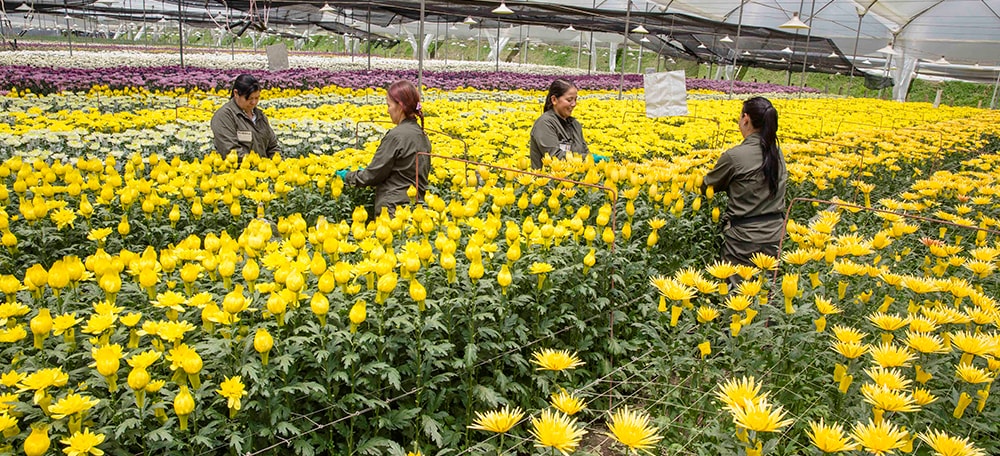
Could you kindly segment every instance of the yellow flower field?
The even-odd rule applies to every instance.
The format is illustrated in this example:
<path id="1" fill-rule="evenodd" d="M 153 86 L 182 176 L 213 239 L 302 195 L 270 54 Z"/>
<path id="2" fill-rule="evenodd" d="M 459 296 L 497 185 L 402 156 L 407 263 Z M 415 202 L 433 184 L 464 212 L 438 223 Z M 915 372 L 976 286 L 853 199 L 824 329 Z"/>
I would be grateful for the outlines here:
<path id="1" fill-rule="evenodd" d="M 7 95 L 0 130 L 0 293 L 0 353 L 8 365 L 0 369 L 0 448 L 27 454 L 94 448 L 110 453 L 252 452 L 290 445 L 298 453 L 437 453 L 444 450 L 531 453 L 537 446 L 569 453 L 611 439 L 615 448 L 652 450 L 657 454 L 811 454 L 820 451 L 912 451 L 918 454 L 966 445 L 966 454 L 995 453 L 997 410 L 988 393 L 1000 366 L 997 301 L 1000 114 L 984 110 L 837 98 L 775 99 L 790 178 L 791 216 L 781 258 L 758 257 L 756 269 L 716 263 L 717 218 L 725 196 L 699 193 L 700 181 L 722 151 L 736 143 L 739 102 L 716 94 L 691 94 L 689 118 L 646 119 L 638 90 L 619 102 L 613 93 L 585 92 L 576 112 L 593 151 L 614 157 L 609 163 L 570 160 L 548 164 L 549 179 L 526 175 L 528 130 L 541 109 L 539 92 L 426 91 L 424 105 L 436 157 L 426 204 L 366 224 L 369 191 L 347 187 L 333 172 L 367 164 L 388 124 L 381 90 L 265 90 L 262 103 L 283 147 L 282 157 L 238 161 L 212 153 L 208 120 L 226 94 L 200 91 L 116 91 L 95 86 L 88 94 Z M 726 278 L 738 274 L 745 280 L 728 288 Z"/>

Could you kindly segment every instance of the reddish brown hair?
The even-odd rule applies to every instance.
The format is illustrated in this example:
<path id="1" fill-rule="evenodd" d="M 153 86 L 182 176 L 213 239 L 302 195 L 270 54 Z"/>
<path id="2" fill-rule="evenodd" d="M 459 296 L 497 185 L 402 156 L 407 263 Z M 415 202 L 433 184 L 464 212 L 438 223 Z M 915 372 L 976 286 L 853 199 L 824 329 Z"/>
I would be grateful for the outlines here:
<path id="1" fill-rule="evenodd" d="M 403 115 L 407 118 L 414 118 L 419 117 L 421 128 L 423 128 L 424 120 L 420 98 L 420 94 L 412 83 L 406 80 L 397 80 L 390 85 L 387 90 L 388 97 L 401 106 Z"/>

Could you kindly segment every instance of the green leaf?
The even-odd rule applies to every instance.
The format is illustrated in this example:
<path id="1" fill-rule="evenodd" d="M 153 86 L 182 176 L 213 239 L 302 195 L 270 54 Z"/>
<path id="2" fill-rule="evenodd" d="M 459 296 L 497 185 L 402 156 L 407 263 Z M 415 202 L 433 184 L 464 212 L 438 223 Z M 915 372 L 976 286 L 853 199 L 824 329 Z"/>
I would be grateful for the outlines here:
<path id="1" fill-rule="evenodd" d="M 382 437 L 375 437 L 362 442 L 356 449 L 356 453 L 378 455 L 385 453 L 381 448 L 388 447 L 391 441 Z"/>
<path id="2" fill-rule="evenodd" d="M 443 440 L 440 431 L 440 424 L 429 415 L 422 415 L 422 426 L 424 434 L 430 438 L 437 446 L 442 446 Z"/>
<path id="3" fill-rule="evenodd" d="M 275 433 L 280 436 L 287 437 L 299 434 L 300 430 L 295 426 L 289 422 L 283 421 L 275 425 Z"/>

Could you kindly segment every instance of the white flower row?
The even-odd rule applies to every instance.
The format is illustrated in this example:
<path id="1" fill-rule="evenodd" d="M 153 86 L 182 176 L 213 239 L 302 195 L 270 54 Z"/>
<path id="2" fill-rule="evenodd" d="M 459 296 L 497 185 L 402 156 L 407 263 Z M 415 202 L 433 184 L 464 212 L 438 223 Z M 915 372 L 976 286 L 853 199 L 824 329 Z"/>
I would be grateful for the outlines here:
<path id="1" fill-rule="evenodd" d="M 136 49 L 117 51 L 73 51 L 71 56 L 68 51 L 46 51 L 24 50 L 0 53 L 0 65 L 23 65 L 44 67 L 88 68 L 177 66 L 181 64 L 179 52 L 146 52 Z M 267 56 L 263 49 L 257 52 L 242 51 L 234 53 L 214 52 L 199 49 L 192 51 L 187 49 L 184 55 L 184 63 L 189 66 L 222 69 L 263 70 L 268 68 Z M 292 68 L 315 68 L 335 71 L 368 69 L 368 59 L 366 55 L 345 56 L 339 55 L 307 55 L 290 53 L 288 65 Z M 496 69 L 496 62 L 425 59 L 424 69 L 438 71 L 491 71 Z M 551 66 L 500 62 L 499 66 L 502 71 L 549 75 L 586 74 L 586 69 L 580 69 Z M 394 59 L 372 56 L 370 68 L 385 70 L 414 70 L 418 68 L 418 61 L 409 59 Z"/>

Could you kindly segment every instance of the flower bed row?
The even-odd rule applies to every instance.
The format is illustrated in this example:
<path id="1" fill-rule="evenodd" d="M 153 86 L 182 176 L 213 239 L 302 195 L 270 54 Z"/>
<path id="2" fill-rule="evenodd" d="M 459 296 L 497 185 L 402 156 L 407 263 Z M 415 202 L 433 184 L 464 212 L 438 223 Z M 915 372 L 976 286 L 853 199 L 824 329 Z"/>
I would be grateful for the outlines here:
<path id="1" fill-rule="evenodd" d="M 289 88 L 303 90 L 332 86 L 360 89 L 371 88 L 384 88 L 397 79 L 417 80 L 418 74 L 416 69 L 331 71 L 310 68 L 269 71 L 258 70 L 162 67 L 71 68 L 20 66 L 0 66 L 0 90 L 14 90 L 45 94 L 67 91 L 87 91 L 95 85 L 116 89 L 140 87 L 150 90 L 198 89 L 228 91 L 235 77 L 243 73 L 255 74 L 265 88 Z M 556 75 L 541 75 L 510 72 L 454 71 L 424 71 L 423 82 L 427 87 L 448 90 L 471 88 L 482 90 L 546 90 Z M 617 90 L 621 81 L 619 75 L 609 74 L 565 75 L 584 90 Z M 752 82 L 734 82 L 734 93 L 799 92 L 799 88 Z M 687 84 L 689 89 L 728 91 L 730 82 L 699 79 L 688 79 Z M 624 80 L 624 90 L 630 90 L 643 87 L 642 75 L 628 74 Z M 819 92 L 814 89 L 806 89 L 807 92 Z"/>

